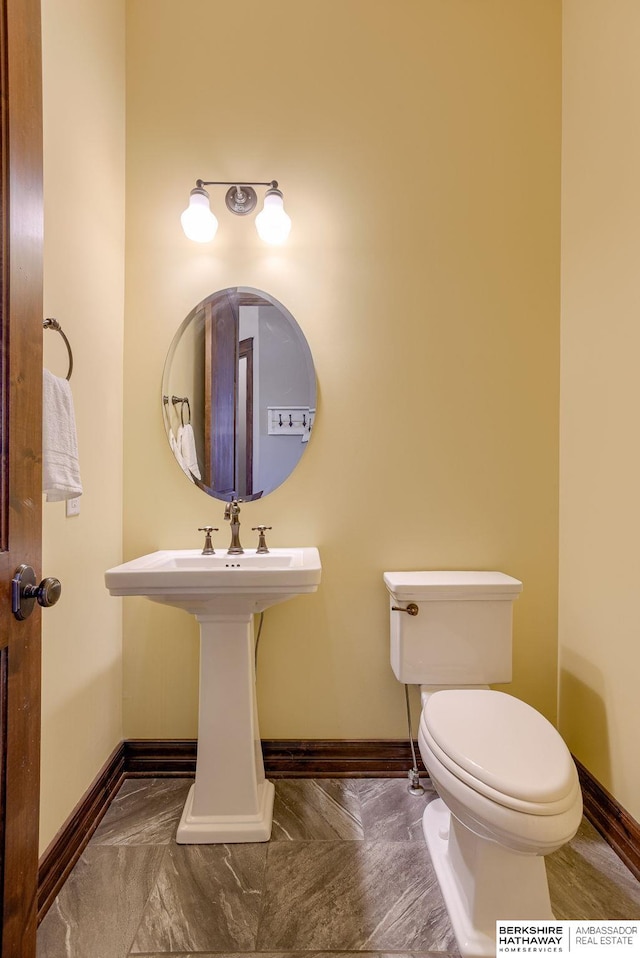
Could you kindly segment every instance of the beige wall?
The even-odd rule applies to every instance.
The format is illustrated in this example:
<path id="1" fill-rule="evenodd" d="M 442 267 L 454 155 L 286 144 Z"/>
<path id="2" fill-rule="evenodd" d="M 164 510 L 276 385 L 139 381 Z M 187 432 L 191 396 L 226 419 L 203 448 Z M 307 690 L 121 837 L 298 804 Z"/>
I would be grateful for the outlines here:
<path id="1" fill-rule="evenodd" d="M 396 737 L 404 734 L 403 698 L 388 666 L 387 605 L 380 574 L 386 568 L 453 567 L 499 568 L 524 579 L 525 590 L 516 608 L 514 692 L 554 717 L 556 664 L 560 149 L 560 5 L 554 1 L 346 2 L 246 4 L 242 47 L 233 44 L 238 18 L 229 4 L 199 0 L 128 0 L 126 331 L 125 374 L 125 557 L 162 547 L 198 545 L 197 525 L 222 523 L 222 505 L 188 484 L 168 453 L 160 411 L 160 377 L 166 350 L 181 319 L 207 293 L 235 283 L 267 289 L 294 313 L 311 343 L 319 382 L 318 420 L 308 453 L 292 478 L 265 501 L 243 507 L 243 530 L 266 520 L 275 544 L 318 544 L 325 564 L 321 591 L 267 612 L 258 679 L 262 733 L 270 737 Z M 197 631 L 188 616 L 135 599 L 125 600 L 124 693 L 121 682 L 121 603 L 103 592 L 103 570 L 121 559 L 123 273 L 124 1 L 43 0 L 45 108 L 45 312 L 61 319 L 75 350 L 74 390 L 85 493 L 79 518 L 66 520 L 62 504 L 45 504 L 43 572 L 63 579 L 64 599 L 44 617 L 42 847 L 48 842 L 122 736 L 192 736 L 197 729 Z M 560 616 L 560 725 L 573 751 L 638 819 L 636 747 L 638 649 L 636 619 L 638 457 L 635 452 L 637 317 L 640 132 L 631 106 L 640 96 L 640 13 L 634 0 L 564 0 Z M 261 246 L 250 224 L 223 212 L 222 191 L 212 194 L 221 225 L 213 247 L 194 247 L 181 234 L 177 219 L 196 177 L 230 179 L 237 175 L 280 180 L 295 225 L 288 246 L 277 252 Z M 67 361 L 59 336 L 45 334 L 45 362 L 63 375 Z"/>
<path id="2" fill-rule="evenodd" d="M 640 641 L 638 598 L 640 585 L 639 434 L 640 276 L 637 253 L 640 248 L 640 127 L 637 108 L 640 97 L 640 7 L 635 0 L 564 0 L 563 47 L 562 356 L 561 393 L 560 678 L 560 727 L 574 753 L 635 817 L 640 821 L 640 767 L 638 760 Z"/>
<path id="3" fill-rule="evenodd" d="M 58 317 L 71 343 L 75 362 L 72 381 L 84 493 L 79 517 L 66 519 L 64 503 L 44 503 L 43 573 L 59 577 L 64 587 L 60 602 L 43 616 L 41 849 L 47 845 L 122 737 L 121 606 L 104 591 L 103 571 L 120 560 L 122 544 L 122 378 L 124 270 L 124 0 L 43 0 L 45 257 L 45 315 Z M 67 360 L 63 342 L 55 332 L 45 332 L 45 364 L 56 374 L 66 376 Z"/>
<path id="4" fill-rule="evenodd" d="M 236 284 L 268 290 L 294 314 L 310 342 L 319 380 L 318 416 L 309 449 L 294 475 L 269 498 L 242 508 L 244 542 L 252 541 L 251 525 L 267 522 L 273 545 L 318 545 L 324 566 L 321 591 L 266 612 L 257 683 L 262 734 L 268 737 L 397 737 L 406 732 L 402 691 L 390 672 L 384 570 L 438 567 L 500 569 L 525 581 L 516 610 L 514 692 L 555 718 L 556 678 L 561 7 L 556 1 L 348 0 L 248 2 L 238 7 L 215 0 L 130 0 L 127 4 L 127 276 L 125 359 L 125 558 L 166 547 L 189 548 L 200 544 L 199 524 L 222 525 L 223 506 L 190 484 L 172 460 L 162 427 L 160 381 L 165 354 L 181 319 L 208 293 Z M 124 727 L 126 736 L 192 736 L 196 731 L 198 647 L 195 624 L 185 614 L 132 598 L 125 605 Z M 178 220 L 196 178 L 228 180 L 238 176 L 280 181 L 294 226 L 287 246 L 277 252 L 260 244 L 251 223 L 225 213 L 223 190 L 212 192 L 221 223 L 214 245 L 202 248 L 184 239 Z"/>

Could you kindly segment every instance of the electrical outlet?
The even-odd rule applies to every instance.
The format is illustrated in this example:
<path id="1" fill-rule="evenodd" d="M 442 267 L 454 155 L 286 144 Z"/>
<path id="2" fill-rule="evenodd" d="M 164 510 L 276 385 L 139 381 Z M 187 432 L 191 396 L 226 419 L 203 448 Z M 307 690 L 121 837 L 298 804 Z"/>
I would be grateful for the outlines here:
<path id="1" fill-rule="evenodd" d="M 80 514 L 80 497 L 74 497 L 76 498 L 66 499 L 66 516 L 71 517 L 76 516 Z"/>

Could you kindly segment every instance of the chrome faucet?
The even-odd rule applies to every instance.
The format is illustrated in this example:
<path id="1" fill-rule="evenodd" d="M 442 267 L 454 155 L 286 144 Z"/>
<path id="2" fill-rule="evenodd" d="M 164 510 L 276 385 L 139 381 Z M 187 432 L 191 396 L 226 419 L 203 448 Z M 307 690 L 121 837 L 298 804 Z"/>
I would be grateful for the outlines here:
<path id="1" fill-rule="evenodd" d="M 224 519 L 230 521 L 231 533 L 231 542 L 227 554 L 232 555 L 244 554 L 244 550 L 241 545 L 239 537 L 240 520 L 239 522 L 240 507 L 239 503 L 242 501 L 234 497 L 225 505 Z"/>

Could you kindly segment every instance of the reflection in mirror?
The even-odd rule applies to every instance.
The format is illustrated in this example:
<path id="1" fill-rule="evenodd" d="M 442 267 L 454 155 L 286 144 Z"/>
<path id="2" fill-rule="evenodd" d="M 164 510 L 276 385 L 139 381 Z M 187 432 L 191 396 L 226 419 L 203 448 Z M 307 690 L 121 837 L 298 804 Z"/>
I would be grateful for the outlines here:
<path id="1" fill-rule="evenodd" d="M 276 489 L 293 471 L 310 438 L 316 403 L 316 379 L 310 349 L 296 320 L 278 301 L 265 292 L 237 286 L 214 293 L 198 304 L 184 320 L 169 348 L 162 381 L 163 415 L 167 436 L 176 459 L 188 478 L 209 494 L 225 501 L 235 497 L 245 500 L 257 499 Z"/>

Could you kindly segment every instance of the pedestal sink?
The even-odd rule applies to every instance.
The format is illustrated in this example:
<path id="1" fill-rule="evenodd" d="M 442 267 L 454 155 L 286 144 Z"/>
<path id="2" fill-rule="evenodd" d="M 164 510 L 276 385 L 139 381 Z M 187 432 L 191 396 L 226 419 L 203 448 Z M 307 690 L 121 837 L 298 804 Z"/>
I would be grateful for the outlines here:
<path id="1" fill-rule="evenodd" d="M 201 649 L 198 742 L 195 782 L 188 795 L 176 836 L 177 843 L 267 842 L 271 832 L 274 786 L 265 779 L 257 715 L 254 661 L 253 614 L 301 594 L 316 592 L 321 578 L 320 557 L 316 548 L 272 549 L 267 555 L 247 549 L 243 555 L 203 555 L 197 550 L 159 551 L 133 560 L 105 572 L 105 583 L 112 596 L 142 595 L 156 602 L 178 607 L 196 616 L 200 626 Z"/>

